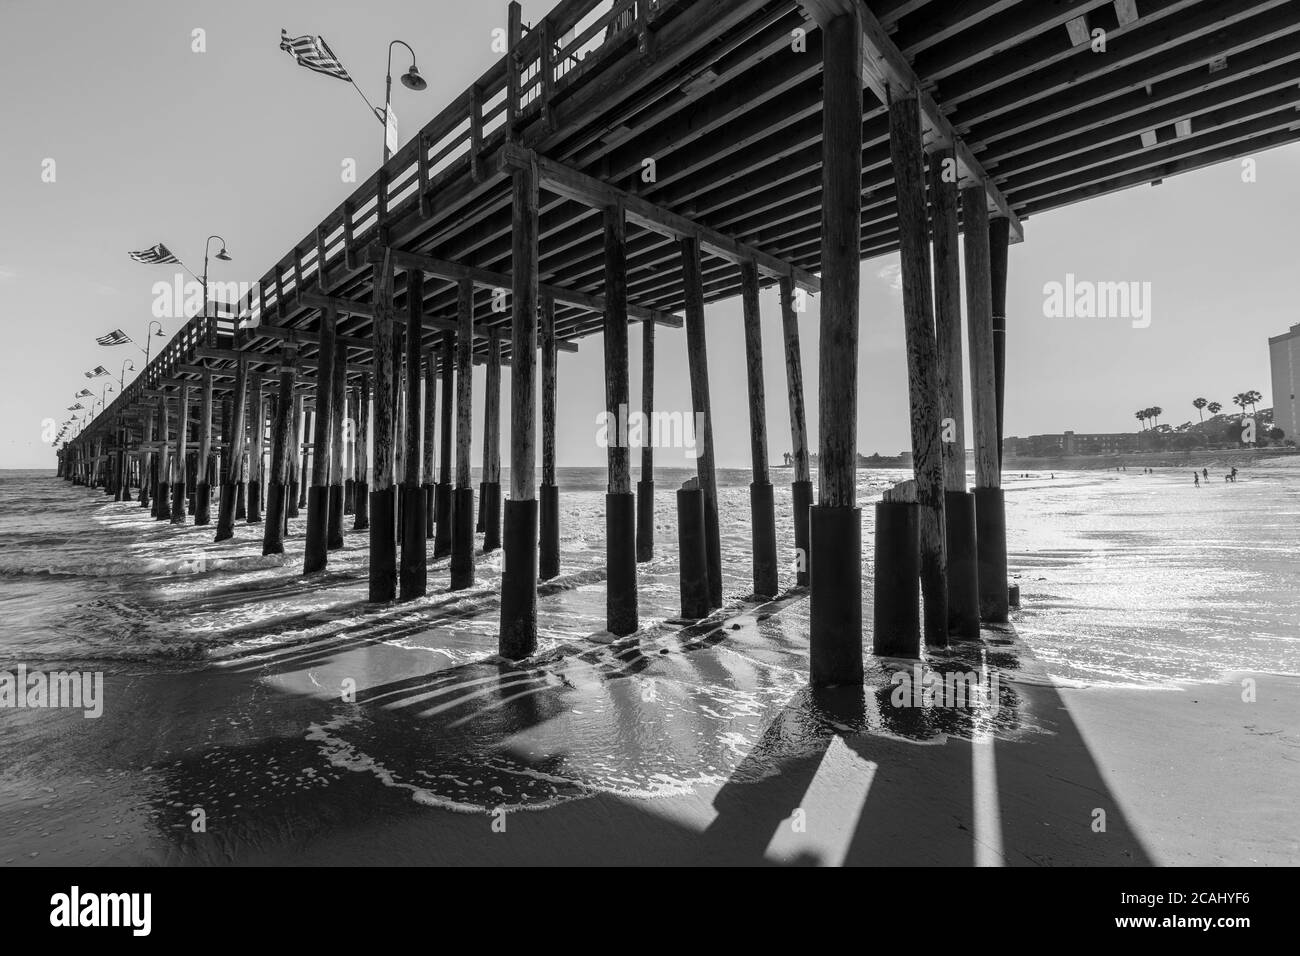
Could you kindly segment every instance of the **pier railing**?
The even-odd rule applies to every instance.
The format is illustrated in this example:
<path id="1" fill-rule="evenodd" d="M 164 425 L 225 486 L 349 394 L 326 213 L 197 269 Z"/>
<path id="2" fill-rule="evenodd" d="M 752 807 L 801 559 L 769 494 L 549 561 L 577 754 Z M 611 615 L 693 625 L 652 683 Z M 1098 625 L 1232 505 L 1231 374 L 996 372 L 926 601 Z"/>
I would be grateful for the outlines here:
<path id="1" fill-rule="evenodd" d="M 417 207 L 422 218 L 433 216 L 433 199 L 446 183 L 468 172 L 475 183 L 487 180 L 486 158 L 521 127 L 539 117 L 548 124 L 551 101 L 604 64 L 631 30 L 644 37 L 651 21 L 672 6 L 690 0 L 563 0 L 531 28 L 520 25 L 517 36 L 508 37 L 509 51 L 478 78 L 267 271 L 252 290 L 233 305 L 222 306 L 211 327 L 204 315 L 190 319 L 121 395 L 88 426 L 89 431 L 130 408 L 148 390 L 159 389 L 193 353 L 195 346 L 215 344 L 209 335 L 217 335 L 227 346 L 238 348 L 258 325 L 283 318 L 296 295 L 311 285 L 326 286 L 330 271 L 342 264 L 347 272 L 360 267 L 364 251 L 387 223 Z"/>

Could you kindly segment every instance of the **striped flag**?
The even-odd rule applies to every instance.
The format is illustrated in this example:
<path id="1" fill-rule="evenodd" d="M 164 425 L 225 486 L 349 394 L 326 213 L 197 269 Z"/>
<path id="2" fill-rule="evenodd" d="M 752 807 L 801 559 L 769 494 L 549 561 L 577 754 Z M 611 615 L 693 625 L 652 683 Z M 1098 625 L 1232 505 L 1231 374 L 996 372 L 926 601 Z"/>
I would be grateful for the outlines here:
<path id="1" fill-rule="evenodd" d="M 116 329 L 95 339 L 100 346 L 113 346 L 130 343 L 132 339 L 120 329 Z"/>
<path id="2" fill-rule="evenodd" d="M 93 393 L 88 389 L 84 388 L 74 395 L 74 398 L 88 397 L 92 397 Z"/>
<path id="3" fill-rule="evenodd" d="M 130 258 L 138 262 L 149 264 L 179 264 L 179 260 L 167 248 L 164 244 L 159 243 L 148 249 L 140 251 L 134 251 L 129 253 Z"/>
<path id="4" fill-rule="evenodd" d="M 351 77 L 321 36 L 306 35 L 290 39 L 283 27 L 280 48 L 291 54 L 299 65 L 323 74 L 351 82 Z"/>
<path id="5" fill-rule="evenodd" d="M 111 374 L 102 366 L 97 366 L 92 370 L 84 373 L 85 377 L 90 378 L 105 376 Z"/>
<path id="6" fill-rule="evenodd" d="M 81 403 L 77 403 L 72 406 L 68 406 L 66 410 L 73 411 L 81 410 L 85 407 Z"/>

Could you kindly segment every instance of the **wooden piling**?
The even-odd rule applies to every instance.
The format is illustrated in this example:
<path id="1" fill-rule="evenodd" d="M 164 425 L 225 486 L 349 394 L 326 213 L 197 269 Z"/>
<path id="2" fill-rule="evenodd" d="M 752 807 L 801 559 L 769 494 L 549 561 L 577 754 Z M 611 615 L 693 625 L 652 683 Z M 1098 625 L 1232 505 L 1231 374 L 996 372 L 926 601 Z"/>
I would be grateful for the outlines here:
<path id="1" fill-rule="evenodd" d="M 294 396 L 290 434 L 287 449 L 289 470 L 286 479 L 286 517 L 291 519 L 299 516 L 300 502 L 302 491 L 301 474 L 304 457 L 301 452 L 303 441 L 305 412 L 304 407 L 304 397 L 300 394 Z"/>
<path id="2" fill-rule="evenodd" d="M 357 391 L 357 412 L 355 465 L 354 516 L 353 530 L 366 530 L 370 527 L 369 518 L 369 456 L 368 451 L 371 392 L 370 385 L 370 373 L 362 371 L 360 378 L 360 385 Z"/>
<path id="3" fill-rule="evenodd" d="M 555 330 L 555 302 L 551 295 L 543 293 L 541 313 L 542 407 L 542 482 L 539 493 L 539 579 L 545 581 L 558 576 L 560 567 L 558 489 L 556 473 L 557 352 Z"/>
<path id="4" fill-rule="evenodd" d="M 608 479 L 606 501 L 607 631 L 620 636 L 632 633 L 638 628 L 635 533 L 635 500 L 631 490 L 630 448 L 620 426 L 626 421 L 630 395 L 629 390 L 626 249 L 626 217 L 621 205 L 604 209 L 605 274 L 604 353 L 607 430 L 607 461 Z"/>
<path id="5" fill-rule="evenodd" d="M 205 367 L 201 377 L 201 394 L 198 460 L 198 481 L 196 487 L 196 503 L 194 525 L 207 525 L 211 523 L 210 510 L 211 489 L 214 467 L 212 445 L 213 383 L 211 370 Z"/>
<path id="6" fill-rule="evenodd" d="M 967 324 L 971 381 L 971 399 L 976 486 L 976 535 L 981 619 L 994 623 L 1006 622 L 1008 611 L 1005 546 L 998 541 L 1005 534 L 1003 505 L 997 449 L 996 392 L 992 321 L 992 290 L 987 198 L 983 186 L 973 184 L 962 191 L 966 270 Z"/>
<path id="7" fill-rule="evenodd" d="M 139 506 L 145 508 L 149 506 L 152 492 L 153 470 L 152 465 L 154 458 L 150 443 L 154 441 L 154 407 L 146 406 L 143 411 L 142 441 L 140 461 Z M 65 445 L 64 477 L 71 477 L 69 466 L 70 462 L 66 461 L 67 447 Z"/>
<path id="8" fill-rule="evenodd" d="M 485 395 L 484 488 L 481 496 L 480 509 L 484 515 L 483 550 L 486 554 L 501 547 L 501 466 L 500 443 L 501 347 L 499 332 L 494 328 L 489 330 L 489 341 L 485 380 Z"/>
<path id="9" fill-rule="evenodd" d="M 651 437 L 647 436 L 641 447 L 641 469 L 636 491 L 637 501 L 636 560 L 640 563 L 652 560 L 654 551 L 654 449 Z M 653 422 L 654 402 L 654 367 L 655 323 L 647 319 L 642 321 L 642 396 L 641 411 L 647 423 Z"/>
<path id="10" fill-rule="evenodd" d="M 263 496 L 262 487 L 264 472 L 264 446 L 266 410 L 263 392 L 263 375 L 261 371 L 255 371 L 251 377 L 249 455 L 247 489 L 247 506 L 246 521 L 250 524 L 260 522 Z"/>
<path id="11" fill-rule="evenodd" d="M 190 385 L 182 384 L 179 389 L 178 402 L 177 432 L 173 458 L 173 468 L 171 492 L 173 499 L 170 519 L 172 524 L 183 524 L 186 517 L 187 496 L 186 491 L 186 449 Z"/>
<path id="12" fill-rule="evenodd" d="M 347 346 L 338 343 L 336 335 L 334 353 L 334 368 L 330 381 L 331 396 L 330 405 L 330 442 L 328 519 L 327 526 L 327 551 L 344 548 L 343 512 L 344 506 L 344 490 L 343 453 L 345 436 L 346 382 Z"/>
<path id="13" fill-rule="evenodd" d="M 308 494 L 308 508 L 304 552 L 304 574 L 311 574 L 325 569 L 327 565 L 329 508 L 330 448 L 335 360 L 335 349 L 337 314 L 335 306 L 331 303 L 321 310 L 315 386 L 315 406 L 312 467 L 312 484 Z"/>
<path id="14" fill-rule="evenodd" d="M 169 520 L 171 508 L 170 497 L 170 472 L 168 463 L 169 419 L 169 410 L 166 398 L 159 396 L 158 401 L 158 453 L 155 460 L 154 503 L 153 516 L 156 520 Z M 90 471 L 87 467 L 85 480 L 88 485 L 92 480 Z"/>
<path id="15" fill-rule="evenodd" d="M 752 574 L 755 597 L 773 597 L 779 592 L 777 568 L 774 494 L 770 478 L 766 420 L 766 409 L 757 264 L 748 260 L 741 264 L 742 303 L 749 409 L 752 479 L 750 486 Z"/>
<path id="16" fill-rule="evenodd" d="M 819 500 L 810 512 L 811 589 L 810 596 L 810 677 L 815 686 L 860 684 L 863 678 L 862 641 L 861 517 L 856 500 L 857 379 L 863 102 L 861 25 L 856 6 L 823 26 L 822 228 L 821 233 L 822 292 L 819 351 Z"/>
<path id="17" fill-rule="evenodd" d="M 934 267 L 935 322 L 941 426 L 948 581 L 948 626 L 951 635 L 963 639 L 979 639 L 978 579 L 977 575 L 974 498 L 967 492 L 966 477 L 963 353 L 961 321 L 961 276 L 958 236 L 959 232 L 957 167 L 954 147 L 938 148 L 930 157 L 929 187 L 932 222 L 932 251 Z"/>
<path id="18" fill-rule="evenodd" d="M 472 399 L 472 364 L 474 301 L 474 288 L 472 279 L 464 278 L 458 284 L 458 326 L 456 338 L 456 414 L 455 489 L 452 495 L 452 521 L 450 575 L 450 590 L 460 590 L 473 586 L 475 570 L 474 545 L 474 491 L 471 483 Z"/>
<path id="19" fill-rule="evenodd" d="M 505 507 L 504 548 L 498 652 L 507 659 L 519 660 L 533 653 L 536 648 L 537 560 L 537 504 L 535 496 L 535 419 L 536 385 L 535 379 L 538 290 L 538 188 L 536 163 L 513 172 L 512 261 L 511 439 L 511 496 Z"/>
<path id="20" fill-rule="evenodd" d="M 989 220 L 992 334 L 996 401 L 997 445 L 999 469 L 1002 463 L 1005 381 L 1006 292 L 1008 258 L 1010 235 L 1010 221 L 1005 217 L 1000 216 Z"/>
<path id="21" fill-rule="evenodd" d="M 437 408 L 437 370 L 435 352 L 429 349 L 424 355 L 424 389 L 422 463 L 422 491 L 425 504 L 425 522 L 424 537 L 427 541 L 436 538 L 436 480 L 435 463 Z"/>
<path id="22" fill-rule="evenodd" d="M 809 510 L 813 503 L 807 436 L 801 353 L 795 299 L 794 282 L 788 277 L 782 277 L 778 284 L 781 307 L 791 440 L 793 533 L 795 553 L 796 585 L 807 586 L 809 582 Z"/>
<path id="23" fill-rule="evenodd" d="M 441 381 L 439 439 L 439 480 L 435 495 L 436 519 L 434 545 L 434 558 L 450 555 L 452 532 L 452 459 L 453 437 L 455 340 L 452 332 L 443 331 L 440 364 Z"/>
<path id="24" fill-rule="evenodd" d="M 420 366 L 423 335 L 424 295 L 424 273 L 418 270 L 408 270 L 407 275 L 407 317 L 405 340 L 406 373 L 404 401 L 405 405 L 403 442 L 405 467 L 401 489 L 401 519 L 403 523 L 399 572 L 399 600 L 408 600 L 425 595 L 427 588 L 427 567 L 424 506 L 424 496 L 420 486 L 421 447 L 420 394 L 421 385 Z"/>
<path id="25" fill-rule="evenodd" d="M 215 541 L 221 541 L 233 537 L 233 530 L 240 478 L 244 453 L 245 429 L 244 425 L 247 404 L 248 364 L 247 357 L 241 353 L 236 364 L 234 384 L 232 417 L 229 429 L 228 463 L 218 511 L 218 520 Z"/>
<path id="26" fill-rule="evenodd" d="M 913 467 L 917 494 L 922 602 L 924 609 L 924 640 L 929 647 L 946 647 L 948 643 L 946 536 L 938 363 L 932 297 L 928 220 L 919 100 L 915 94 L 894 98 L 889 107 L 891 155 L 896 189 L 900 238 L 900 260 L 908 376 Z M 876 647 L 876 653 L 919 657 L 919 646 Z"/>
<path id="27" fill-rule="evenodd" d="M 397 584 L 393 446 L 394 434 L 393 383 L 394 379 L 392 301 L 392 269 L 388 260 L 374 265 L 372 275 L 374 313 L 373 326 L 373 395 L 374 415 L 372 489 L 369 496 L 370 538 L 369 601 L 386 602 L 395 599 Z"/>
<path id="28" fill-rule="evenodd" d="M 293 397 L 297 355 L 297 345 L 287 342 L 282 348 L 279 372 L 279 384 L 271 433 L 270 475 L 267 490 L 267 509 L 263 540 L 263 555 L 280 554 L 284 552 L 284 527 L 289 496 L 292 492 L 289 476 L 290 460 L 295 457 L 292 447 L 292 435 Z"/>
<path id="29" fill-rule="evenodd" d="M 722 606 L 721 560 L 720 537 L 706 342 L 702 277 L 699 244 L 695 237 L 680 239 L 680 254 L 683 272 L 683 291 L 689 374 L 694 415 L 694 433 L 696 462 L 700 488 L 703 495 L 705 538 L 710 603 L 715 609 Z"/>

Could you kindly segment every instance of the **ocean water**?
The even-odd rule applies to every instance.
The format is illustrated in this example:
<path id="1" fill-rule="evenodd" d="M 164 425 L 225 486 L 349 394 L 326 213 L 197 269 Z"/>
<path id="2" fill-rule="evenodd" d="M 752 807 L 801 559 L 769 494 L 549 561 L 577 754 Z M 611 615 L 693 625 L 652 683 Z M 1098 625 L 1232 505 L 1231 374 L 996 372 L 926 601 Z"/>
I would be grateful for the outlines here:
<path id="1" fill-rule="evenodd" d="M 458 664 L 488 657 L 495 651 L 495 600 L 502 553 L 477 554 L 477 585 L 464 593 L 445 590 L 446 559 L 430 563 L 430 595 L 423 599 L 378 610 L 366 602 L 366 534 L 349 533 L 345 550 L 331 553 L 328 572 L 308 579 L 300 575 L 305 517 L 291 520 L 285 556 L 261 556 L 261 526 L 237 524 L 235 540 L 213 544 L 213 529 L 153 521 L 147 510 L 56 479 L 48 472 L 0 471 L 0 664 L 187 667 L 255 649 L 380 628 L 386 640 L 427 642 L 432 652 Z M 1229 670 L 1300 671 L 1300 464 L 1287 459 L 1246 471 L 1234 485 L 1215 475 L 1198 490 L 1182 469 L 1154 473 L 1080 472 L 1006 477 L 1009 571 L 1021 587 L 1023 608 L 1012 616 L 1020 635 L 1057 680 L 1070 683 L 1137 684 L 1216 679 Z M 541 650 L 604 631 L 604 469 L 560 468 L 561 578 L 545 586 L 539 605 Z M 693 472 L 665 468 L 656 474 L 656 551 L 654 561 L 638 566 L 641 623 L 649 628 L 674 617 L 679 608 L 674 491 Z M 737 607 L 750 595 L 748 470 L 718 470 L 725 602 Z M 908 475 L 898 469 L 859 472 L 859 500 L 863 505 L 864 622 L 870 626 L 874 502 L 883 488 Z M 781 587 L 795 584 L 788 471 L 774 470 Z M 423 633 L 436 623 L 437 639 Z"/>

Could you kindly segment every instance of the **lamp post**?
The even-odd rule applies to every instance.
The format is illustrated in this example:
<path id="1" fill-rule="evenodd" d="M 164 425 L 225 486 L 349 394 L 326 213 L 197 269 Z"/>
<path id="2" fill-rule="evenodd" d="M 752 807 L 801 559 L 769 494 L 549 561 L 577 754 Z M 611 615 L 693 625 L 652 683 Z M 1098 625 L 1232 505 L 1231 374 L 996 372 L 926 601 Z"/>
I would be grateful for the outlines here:
<path id="1" fill-rule="evenodd" d="M 202 282 L 203 292 L 203 313 L 205 320 L 208 316 L 208 269 L 210 244 L 213 239 L 221 241 L 221 248 L 214 258 L 223 261 L 232 261 L 232 257 L 228 254 L 224 238 L 218 235 L 210 235 L 205 242 L 205 252 Z"/>
<path id="2" fill-rule="evenodd" d="M 392 82 L 391 69 L 392 48 L 399 44 L 405 47 L 411 55 L 412 63 L 407 72 L 401 76 L 401 84 L 414 91 L 421 91 L 427 88 L 427 82 L 419 73 L 416 65 L 414 51 L 408 44 L 400 40 L 392 40 L 389 45 L 386 81 L 385 104 L 384 113 L 380 120 L 384 126 L 384 142 L 383 157 L 385 164 L 391 155 L 388 143 L 388 117 L 390 113 L 391 89 Z"/>
<path id="3" fill-rule="evenodd" d="M 120 389 L 124 391 L 124 376 L 128 366 L 130 366 L 130 370 L 135 371 L 135 368 L 132 360 L 128 359 L 123 363 L 120 375 L 119 382 Z"/>
<path id="4" fill-rule="evenodd" d="M 164 335 L 160 321 L 156 320 L 152 320 L 149 324 L 146 336 L 146 346 L 145 350 L 146 360 L 146 367 L 148 366 L 150 358 L 151 336 L 163 337 Z M 156 332 L 152 329 L 156 324 L 158 327 Z"/>

